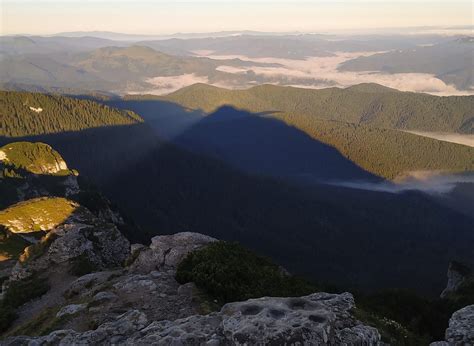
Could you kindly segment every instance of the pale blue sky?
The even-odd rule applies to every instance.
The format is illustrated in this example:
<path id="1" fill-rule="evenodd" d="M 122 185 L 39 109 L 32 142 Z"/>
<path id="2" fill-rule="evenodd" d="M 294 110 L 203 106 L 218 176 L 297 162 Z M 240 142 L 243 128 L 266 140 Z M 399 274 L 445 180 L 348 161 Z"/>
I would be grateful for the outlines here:
<path id="1" fill-rule="evenodd" d="M 132 1 L 128 0 L 47 0 L 0 0 L 0 5 L 2 22 L 0 28 L 2 34 L 28 33 L 33 34 L 48 34 L 66 31 L 84 31 L 101 30 L 131 33 L 154 34 L 165 34 L 177 32 L 203 32 L 227 30 L 292 31 L 327 31 L 339 29 L 383 28 L 392 27 L 473 25 L 473 2 L 469 0 L 396 0 L 392 1 L 380 0 L 346 0 L 342 1 L 302 0 L 290 1 L 272 0 L 210 0 L 206 1 L 194 0 L 181 1 L 147 0 Z"/>

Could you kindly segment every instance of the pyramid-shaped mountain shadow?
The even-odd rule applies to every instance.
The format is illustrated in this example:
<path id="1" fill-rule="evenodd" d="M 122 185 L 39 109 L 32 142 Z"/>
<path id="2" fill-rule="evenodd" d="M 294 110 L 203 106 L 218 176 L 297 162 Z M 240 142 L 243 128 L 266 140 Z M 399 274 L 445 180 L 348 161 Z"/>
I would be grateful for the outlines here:
<path id="1" fill-rule="evenodd" d="M 175 143 L 195 152 L 217 158 L 245 172 L 285 178 L 300 182 L 317 182 L 349 180 L 379 180 L 375 176 L 361 168 L 346 158 L 334 148 L 312 138 L 304 132 L 281 121 L 261 113 L 257 114 L 234 108 L 230 106 L 224 106 L 195 124 L 174 139 Z"/>

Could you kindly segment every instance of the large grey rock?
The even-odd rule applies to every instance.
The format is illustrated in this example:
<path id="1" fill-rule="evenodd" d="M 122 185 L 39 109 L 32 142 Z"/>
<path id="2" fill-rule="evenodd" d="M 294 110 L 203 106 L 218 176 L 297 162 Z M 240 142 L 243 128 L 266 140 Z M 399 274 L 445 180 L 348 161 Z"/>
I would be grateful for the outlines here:
<path id="1" fill-rule="evenodd" d="M 38 337 L 15 337 L 5 340 L 4 345 L 36 345 L 44 343 L 58 345 L 85 344 L 176 345 L 264 345 L 268 344 L 281 345 L 375 345 L 380 342 L 380 335 L 376 329 L 365 325 L 355 319 L 350 312 L 354 305 L 353 296 L 348 293 L 338 294 L 316 293 L 305 297 L 295 298 L 275 298 L 267 297 L 224 305 L 220 312 L 207 315 L 195 315 L 173 321 L 166 320 L 150 322 L 143 312 L 136 310 L 131 310 L 119 316 L 113 321 L 102 324 L 95 330 L 81 333 L 70 330 L 56 331 L 46 336 Z"/>
<path id="2" fill-rule="evenodd" d="M 449 344 L 458 345 L 474 345 L 474 305 L 469 305 L 453 313 L 452 317 L 450 318 L 449 325 L 447 329 L 445 334 L 446 340 Z"/>
<path id="3" fill-rule="evenodd" d="M 57 268 L 61 265 L 69 265 L 78 260 L 86 260 L 99 270 L 121 266 L 128 256 L 130 249 L 130 245 L 128 241 L 120 232 L 114 224 L 101 222 L 88 212 L 83 214 L 81 219 L 77 219 L 70 220 L 65 224 L 51 230 L 41 241 L 43 245 L 42 253 L 38 254 L 28 248 L 25 251 L 23 261 L 18 261 L 11 273 L 10 280 L 17 280 L 25 278 L 36 272 L 42 273 L 52 268 Z"/>
<path id="4" fill-rule="evenodd" d="M 81 296 L 92 295 L 95 291 L 93 288 L 99 287 L 105 283 L 109 281 L 112 276 L 118 276 L 122 275 L 121 270 L 116 270 L 114 271 L 103 271 L 87 274 L 78 278 L 70 284 L 69 288 L 65 292 L 65 296 L 69 298 L 77 296 Z"/>
<path id="5" fill-rule="evenodd" d="M 148 273 L 154 270 L 160 270 L 175 269 L 179 263 L 187 254 L 212 242 L 216 241 L 216 239 L 202 234 L 189 232 L 176 233 L 178 234 L 158 236 L 152 238 L 152 242 L 149 248 L 147 249 L 140 248 L 135 260 L 130 266 L 130 270 L 142 273 Z"/>
<path id="6" fill-rule="evenodd" d="M 355 306 L 353 296 L 348 293 L 338 294 L 316 293 L 305 297 L 293 298 L 266 298 L 253 299 L 245 302 L 231 303 L 224 306 L 221 311 L 223 333 L 227 340 L 235 344 L 299 344 L 303 345 L 322 344 L 354 345 L 359 344 L 375 344 L 380 341 L 380 335 L 375 328 L 363 325 L 352 317 L 350 310 Z"/>

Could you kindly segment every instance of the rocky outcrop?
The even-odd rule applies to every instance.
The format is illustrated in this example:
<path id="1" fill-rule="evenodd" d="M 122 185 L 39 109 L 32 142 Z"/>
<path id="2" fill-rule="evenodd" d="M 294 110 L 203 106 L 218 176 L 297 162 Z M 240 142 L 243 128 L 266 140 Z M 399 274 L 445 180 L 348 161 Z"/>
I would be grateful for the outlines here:
<path id="1" fill-rule="evenodd" d="M 450 319 L 448 328 L 446 331 L 446 340 L 449 344 L 460 345 L 474 345 L 474 305 L 470 305 L 463 308 L 455 312 Z"/>
<path id="2" fill-rule="evenodd" d="M 222 318 L 221 329 L 224 336 L 223 340 L 236 344 L 334 344 L 342 345 L 347 344 L 353 345 L 358 344 L 375 344 L 380 341 L 380 335 L 376 329 L 362 324 L 352 317 L 350 310 L 355 307 L 354 300 L 351 294 L 347 293 L 339 294 L 317 293 L 305 297 L 291 298 L 263 298 L 249 300 L 245 302 L 231 303 L 224 306 L 218 315 Z"/>
<path id="3" fill-rule="evenodd" d="M 175 279 L 177 265 L 190 252 L 205 246 L 216 239 L 196 233 L 185 232 L 172 235 L 154 237 L 150 246 L 133 245 L 127 267 L 87 274 L 72 281 L 62 295 L 65 299 L 50 319 L 63 328 L 41 337 L 18 336 L 5 339 L 4 345 L 30 345 L 43 344 L 62 345 L 79 344 L 200 345 L 225 345 L 282 344 L 307 345 L 311 344 L 374 345 L 379 343 L 380 336 L 377 330 L 361 323 L 351 313 L 355 306 L 353 296 L 348 293 L 338 294 L 318 293 L 296 298 L 280 298 L 266 297 L 227 304 L 217 312 L 202 314 L 202 297 L 195 285 L 191 283 L 180 285 Z M 108 255 L 100 257 L 101 263 L 117 264 L 121 255 L 123 241 L 111 239 L 108 235 L 114 232 L 94 233 L 96 237 L 107 241 L 98 243 L 111 249 L 102 248 L 96 253 L 93 246 L 87 246 L 89 237 L 83 233 L 88 227 L 76 225 L 54 240 L 49 251 L 38 260 L 53 265 L 70 261 L 81 253 L 87 253 L 88 258 L 95 261 L 97 256 L 105 250 Z"/>
<path id="4" fill-rule="evenodd" d="M 447 274 L 448 280 L 446 288 L 443 291 L 440 296 L 442 298 L 446 298 L 449 294 L 454 293 L 472 276 L 470 268 L 460 263 L 456 262 L 451 262 L 449 266 Z"/>
<path id="5" fill-rule="evenodd" d="M 84 264 L 96 270 L 102 270 L 113 267 L 120 267 L 128 256 L 130 245 L 128 241 L 113 224 L 102 222 L 82 207 L 80 211 L 71 217 L 63 224 L 51 230 L 38 243 L 27 247 L 10 274 L 10 280 L 18 280 L 23 279 L 35 273 L 42 273 L 52 268 L 57 268 L 63 265 L 67 267 Z"/>
<path id="6" fill-rule="evenodd" d="M 175 320 L 150 321 L 144 312 L 134 309 L 127 311 L 112 321 L 104 323 L 94 330 L 81 333 L 70 330 L 58 330 L 46 336 L 34 338 L 20 337 L 7 339 L 5 345 L 39 344 L 43 343 L 67 345 L 72 344 L 100 344 L 109 345 L 113 344 L 172 345 L 286 345 L 377 345 L 380 341 L 380 335 L 376 329 L 362 324 L 351 316 L 350 311 L 354 306 L 354 300 L 350 293 L 337 294 L 317 293 L 305 297 L 295 298 L 263 298 L 225 305 L 220 312 L 204 315 L 195 315 Z"/>
<path id="7" fill-rule="evenodd" d="M 187 254 L 212 242 L 217 240 L 213 238 L 202 234 L 190 232 L 184 232 L 171 235 L 157 236 L 152 239 L 149 248 L 135 246 L 135 254 L 136 258 L 134 262 L 130 267 L 131 271 L 142 272 L 149 272 L 158 269 L 175 269 L 179 263 Z"/>
<path id="8" fill-rule="evenodd" d="M 430 346 L 441 346 L 458 345 L 462 346 L 467 345 L 474 345 L 474 305 L 469 305 L 453 313 L 449 321 L 449 327 L 446 329 L 445 336 L 446 341 L 435 342 L 430 344 Z"/>
<path id="9" fill-rule="evenodd" d="M 50 146 L 44 143 L 18 142 L 13 142 L 1 148 L 0 152 L 0 161 L 12 168 L 19 168 L 34 174 L 56 174 L 63 171 L 69 171 L 66 163 L 59 153 Z"/>

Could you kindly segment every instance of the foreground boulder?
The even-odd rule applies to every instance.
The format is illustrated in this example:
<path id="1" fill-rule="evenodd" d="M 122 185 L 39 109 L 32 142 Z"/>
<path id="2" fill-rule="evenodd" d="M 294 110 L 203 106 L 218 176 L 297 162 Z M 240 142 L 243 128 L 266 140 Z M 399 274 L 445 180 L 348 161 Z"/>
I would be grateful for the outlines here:
<path id="1" fill-rule="evenodd" d="M 4 345 L 57 344 L 61 345 L 80 344 L 102 344 L 107 345 L 118 344 L 197 345 L 218 345 L 222 344 L 243 345 L 289 344 L 294 345 L 377 345 L 380 341 L 380 335 L 376 329 L 362 324 L 351 316 L 350 311 L 354 306 L 353 296 L 348 293 L 338 294 L 316 293 L 305 297 L 295 298 L 272 298 L 268 297 L 224 305 L 220 312 L 203 315 L 197 315 L 175 320 L 150 321 L 144 312 L 132 309 L 119 316 L 115 320 L 103 324 L 94 330 L 81 333 L 70 330 L 59 330 L 45 336 L 33 338 L 27 337 L 18 337 L 7 339 Z"/>
<path id="2" fill-rule="evenodd" d="M 474 305 L 469 305 L 453 313 L 449 321 L 449 327 L 446 329 L 445 336 L 446 341 L 442 341 L 431 343 L 430 346 L 466 345 L 474 345 Z"/>
<path id="3" fill-rule="evenodd" d="M 381 341 L 377 329 L 363 324 L 352 315 L 352 310 L 355 306 L 353 296 L 349 293 L 338 294 L 318 293 L 296 298 L 279 298 L 267 297 L 226 304 L 217 312 L 204 311 L 202 294 L 193 283 L 179 284 L 175 278 L 177 264 L 192 251 L 203 247 L 216 240 L 197 233 L 185 232 L 172 235 L 154 237 L 151 246 L 133 245 L 127 266 L 98 271 L 81 276 L 70 282 L 60 294 L 62 301 L 58 298 L 49 319 L 32 317 L 26 323 L 38 325 L 35 334 L 47 334 L 43 336 L 11 336 L 3 341 L 3 345 L 64 345 L 79 344 L 200 345 L 307 344 L 376 345 Z M 75 241 L 82 238 L 86 229 L 79 225 L 70 233 L 75 237 L 65 238 L 57 244 L 59 238 L 53 242 L 47 254 L 42 255 L 39 261 L 44 261 L 54 267 L 59 263 L 71 262 L 71 256 L 81 251 L 75 249 L 84 249 L 85 253 L 94 248 L 86 246 L 87 242 Z M 110 254 L 99 259 L 94 251 L 88 258 L 115 265 L 112 258 L 121 259 L 119 251 L 123 246 L 97 232 L 96 236 L 108 241 L 98 245 L 106 247 L 98 252 Z M 52 323 L 58 329 L 52 332 L 48 328 Z M 16 335 L 22 335 L 20 326 Z"/>
<path id="4" fill-rule="evenodd" d="M 135 245 L 133 254 L 136 258 L 130 267 L 130 270 L 140 272 L 149 272 L 158 269 L 175 269 L 187 254 L 217 240 L 216 239 L 199 233 L 189 232 L 182 232 L 176 234 L 159 236 L 153 237 L 149 247 L 139 246 Z"/>
<path id="5" fill-rule="evenodd" d="M 470 305 L 463 308 L 455 312 L 450 319 L 449 326 L 446 331 L 446 341 L 451 345 L 474 345 L 474 305 Z"/>

